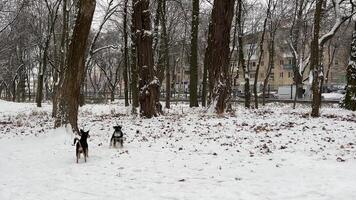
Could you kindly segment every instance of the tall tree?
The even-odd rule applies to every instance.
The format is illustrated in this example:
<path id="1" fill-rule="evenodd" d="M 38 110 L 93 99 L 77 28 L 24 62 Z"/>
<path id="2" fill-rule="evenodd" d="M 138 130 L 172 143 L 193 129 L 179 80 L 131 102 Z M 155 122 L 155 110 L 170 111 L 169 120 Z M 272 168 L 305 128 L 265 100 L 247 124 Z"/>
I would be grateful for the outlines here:
<path id="1" fill-rule="evenodd" d="M 78 133 L 78 126 L 77 122 L 78 118 L 78 112 L 80 92 L 81 85 L 85 74 L 85 51 L 87 46 L 87 42 L 91 26 L 96 4 L 96 0 L 80 0 L 78 3 L 78 13 L 74 28 L 72 37 L 68 53 L 68 65 L 64 73 L 62 84 L 60 86 L 59 90 L 58 107 L 58 111 L 57 115 L 55 119 L 55 127 L 57 127 L 70 124 L 73 132 Z"/>
<path id="2" fill-rule="evenodd" d="M 69 12 L 67 9 L 68 0 L 63 0 L 62 3 L 62 25 L 60 47 L 60 48 L 59 68 L 56 72 L 53 78 L 54 78 L 53 93 L 52 117 L 57 117 L 58 101 L 59 96 L 58 92 L 59 86 L 62 84 L 59 82 L 63 81 L 63 77 L 67 62 L 68 43 L 69 33 Z"/>
<path id="3" fill-rule="evenodd" d="M 162 1 L 160 11 L 161 9 L 161 24 L 162 28 L 161 33 L 162 40 L 161 41 L 161 45 L 163 61 L 166 77 L 166 98 L 165 107 L 169 109 L 170 107 L 170 102 L 171 88 L 170 83 L 171 85 L 170 67 L 169 56 L 169 38 L 167 30 L 167 16 L 168 18 L 167 11 L 167 0 L 160 0 Z"/>
<path id="4" fill-rule="evenodd" d="M 259 48 L 259 55 L 258 62 L 256 68 L 254 83 L 253 88 L 255 100 L 255 108 L 258 109 L 258 101 L 257 88 L 257 84 L 259 75 L 259 71 L 262 59 L 264 52 L 264 47 L 265 35 L 267 26 L 267 22 L 269 18 L 271 6 L 272 0 L 268 0 L 267 10 L 266 13 L 266 17 L 263 24 L 263 29 L 260 41 Z"/>
<path id="5" fill-rule="evenodd" d="M 351 110 L 356 111 L 356 22 L 354 22 L 354 31 L 352 37 L 351 49 L 350 56 L 350 60 L 347 69 L 347 73 L 346 75 L 347 79 L 346 94 L 343 100 L 342 105 L 344 108 Z M 355 6 L 356 8 L 356 3 Z"/>
<path id="6" fill-rule="evenodd" d="M 303 78 L 301 72 L 300 65 L 301 65 L 299 56 L 300 57 L 301 56 L 299 52 L 300 51 L 299 47 L 300 41 L 300 33 L 301 33 L 304 20 L 303 19 L 303 13 L 305 10 L 305 6 L 307 2 L 304 0 L 296 0 L 294 5 L 294 9 L 293 22 L 290 31 L 290 44 L 292 51 L 293 59 L 292 57 L 293 71 L 293 80 L 296 87 L 296 94 L 294 100 L 293 107 L 295 110 L 296 104 L 297 97 L 298 98 L 302 98 L 303 94 Z"/>
<path id="7" fill-rule="evenodd" d="M 137 29 L 135 27 L 135 14 L 136 13 L 132 12 L 131 21 L 132 19 L 131 26 L 131 42 L 132 40 L 130 53 L 131 57 L 131 83 L 132 103 L 132 113 L 135 114 L 137 113 L 137 109 L 135 108 L 139 107 L 139 97 L 138 78 L 137 54 L 136 56 L 137 49 L 137 44 L 136 31 Z M 132 8 L 134 8 L 134 5 L 135 1 L 133 0 L 132 1 Z"/>
<path id="8" fill-rule="evenodd" d="M 312 102 L 312 109 L 311 116 L 314 117 L 319 117 L 320 113 L 320 103 L 321 103 L 319 86 L 320 82 L 319 76 L 321 72 L 320 69 L 319 50 L 319 39 L 320 25 L 322 16 L 322 12 L 323 0 L 316 0 L 316 6 L 314 14 L 314 23 L 313 38 L 311 44 L 311 55 L 310 60 L 311 58 L 310 67 L 310 71 L 312 74 L 312 79 L 313 77 L 312 84 L 313 97 Z"/>
<path id="9" fill-rule="evenodd" d="M 227 0 L 223 1 L 219 0 L 215 0 L 214 2 L 211 19 L 211 26 L 209 32 L 208 40 L 208 44 L 205 55 L 205 61 L 208 68 L 209 86 L 209 92 L 210 106 L 214 107 L 215 111 L 219 114 L 223 113 L 226 107 L 226 103 L 230 95 L 230 91 L 231 89 L 230 85 L 229 66 L 229 56 L 230 50 L 229 46 L 230 42 L 230 34 L 232 21 L 234 13 L 234 8 L 235 0 Z"/>
<path id="10" fill-rule="evenodd" d="M 238 42 L 239 46 L 238 53 L 238 60 L 239 58 L 238 64 L 243 70 L 243 76 L 245 81 L 244 85 L 245 101 L 245 108 L 250 108 L 250 99 L 251 95 L 249 79 L 249 70 L 246 65 L 244 55 L 243 49 L 244 45 L 243 40 L 243 31 L 244 33 L 243 26 L 243 18 L 242 20 L 243 14 L 243 10 L 242 8 L 243 4 L 243 0 L 239 0 L 237 1 L 238 7 L 238 12 L 236 20 L 237 20 L 238 30 Z"/>
<path id="11" fill-rule="evenodd" d="M 140 108 L 140 114 L 145 117 L 150 118 L 158 115 L 161 111 L 161 106 L 159 102 L 159 93 L 160 83 L 156 75 L 156 70 L 154 69 L 153 50 L 152 46 L 153 40 L 151 29 L 151 16 L 149 8 L 149 0 L 133 0 L 134 10 L 134 28 L 136 35 L 135 41 L 137 49 L 136 56 L 137 54 L 137 62 L 139 73 L 139 86 L 140 92 L 139 96 Z"/>
<path id="12" fill-rule="evenodd" d="M 198 41 L 199 21 L 199 0 L 192 0 L 193 8 L 192 17 L 192 21 L 191 42 L 191 48 L 190 69 L 190 82 L 189 86 L 190 96 L 190 107 L 198 107 Z"/>
<path id="13" fill-rule="evenodd" d="M 42 64 L 41 62 L 37 81 L 37 88 L 36 99 L 37 107 L 41 107 L 42 102 L 43 98 L 43 89 L 46 70 L 47 70 L 48 60 L 49 47 L 53 31 L 54 30 L 58 15 L 57 15 L 60 5 L 60 0 L 55 1 L 53 4 L 47 0 L 45 0 L 46 6 L 48 10 L 48 14 L 47 31 L 45 39 L 45 43 L 43 49 L 43 53 Z"/>
<path id="14" fill-rule="evenodd" d="M 129 106 L 129 90 L 128 84 L 129 86 L 128 73 L 128 36 L 127 25 L 128 7 L 128 0 L 124 0 L 124 4 L 123 23 L 123 28 L 124 46 L 124 68 L 123 72 L 124 84 L 125 107 Z"/>

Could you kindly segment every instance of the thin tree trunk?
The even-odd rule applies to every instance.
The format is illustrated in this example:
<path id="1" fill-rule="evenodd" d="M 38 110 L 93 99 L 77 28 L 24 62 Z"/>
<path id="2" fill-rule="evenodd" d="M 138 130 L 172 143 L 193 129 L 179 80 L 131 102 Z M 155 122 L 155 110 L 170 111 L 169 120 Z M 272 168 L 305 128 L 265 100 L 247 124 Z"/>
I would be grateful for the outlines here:
<path id="1" fill-rule="evenodd" d="M 138 113 L 137 112 L 136 108 L 139 107 L 139 97 L 138 78 L 138 74 L 137 57 L 136 52 L 137 54 L 137 41 L 135 23 L 135 14 L 133 13 L 131 19 L 132 17 L 131 32 L 131 38 L 132 42 L 131 47 L 131 82 L 132 102 L 132 113 L 134 114 Z M 132 7 L 134 7 L 134 0 L 132 0 Z"/>
<path id="2" fill-rule="evenodd" d="M 60 50 L 61 53 L 60 58 L 60 63 L 58 75 L 58 78 L 55 80 L 53 88 L 53 98 L 52 113 L 52 117 L 56 117 L 57 115 L 58 101 L 59 96 L 58 94 L 58 90 L 60 85 L 63 80 L 64 73 L 66 66 L 67 45 L 68 35 L 68 29 L 69 23 L 68 21 L 69 17 L 69 13 L 67 10 L 67 0 L 63 0 L 62 5 L 62 12 L 63 16 L 62 21 L 63 26 L 62 27 L 61 39 Z"/>
<path id="3" fill-rule="evenodd" d="M 260 53 L 258 61 L 256 68 L 256 70 L 253 89 L 254 90 L 255 104 L 255 108 L 258 109 L 258 101 L 257 88 L 257 84 L 259 75 L 259 71 L 263 54 L 264 52 L 264 47 L 263 49 L 264 44 L 265 34 L 267 25 L 267 21 L 269 17 L 270 13 L 271 4 L 271 0 L 269 0 L 268 3 L 267 11 L 267 15 L 264 21 L 262 35 L 261 34 L 260 47 Z"/>
<path id="4" fill-rule="evenodd" d="M 169 52 L 169 37 L 167 31 L 167 10 L 166 8 L 167 0 L 162 0 L 161 9 L 161 16 L 162 32 L 163 52 L 163 58 L 165 67 L 166 75 L 166 96 L 165 101 L 166 99 L 165 106 L 168 110 L 170 107 L 170 71 Z"/>
<path id="5" fill-rule="evenodd" d="M 266 92 L 269 82 L 270 75 L 274 67 L 275 53 L 275 40 L 276 28 L 273 28 L 273 22 L 271 22 L 271 27 L 272 27 L 270 31 L 270 40 L 268 45 L 269 47 L 269 60 L 267 72 L 266 76 L 264 80 L 262 96 L 262 103 L 264 106 L 266 102 L 265 101 Z"/>
<path id="6" fill-rule="evenodd" d="M 127 22 L 127 12 L 128 0 L 125 0 L 124 3 L 124 14 L 123 18 L 124 22 L 124 31 L 123 29 L 124 35 L 124 69 L 123 71 L 124 85 L 125 105 L 125 107 L 129 106 L 129 95 L 128 70 L 128 41 Z"/>
<path id="7" fill-rule="evenodd" d="M 238 0 L 238 14 L 237 18 L 239 30 L 238 33 L 239 53 L 238 51 L 239 62 L 238 62 L 240 67 L 241 66 L 243 70 L 243 74 L 245 82 L 244 88 L 245 94 L 245 108 L 250 108 L 250 98 L 251 96 L 249 78 L 249 70 L 246 65 L 243 51 L 243 34 L 242 15 L 242 11 L 243 13 L 242 6 L 242 0 Z"/>

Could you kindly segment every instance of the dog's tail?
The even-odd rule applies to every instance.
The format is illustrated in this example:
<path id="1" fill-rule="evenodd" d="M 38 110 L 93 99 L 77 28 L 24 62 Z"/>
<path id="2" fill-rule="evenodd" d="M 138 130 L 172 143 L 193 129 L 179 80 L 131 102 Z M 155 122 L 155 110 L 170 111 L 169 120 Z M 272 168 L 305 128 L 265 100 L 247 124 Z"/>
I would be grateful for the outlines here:
<path id="1" fill-rule="evenodd" d="M 79 143 L 79 139 L 78 138 L 74 138 L 73 146 L 75 146 L 78 141 Z"/>

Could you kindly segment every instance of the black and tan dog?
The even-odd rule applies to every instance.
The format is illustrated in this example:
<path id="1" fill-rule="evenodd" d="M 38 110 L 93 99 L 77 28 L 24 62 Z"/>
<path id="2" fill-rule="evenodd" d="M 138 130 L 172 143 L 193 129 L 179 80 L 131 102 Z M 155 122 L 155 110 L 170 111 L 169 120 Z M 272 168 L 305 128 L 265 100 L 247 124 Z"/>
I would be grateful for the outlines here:
<path id="1" fill-rule="evenodd" d="M 86 159 L 88 156 L 88 147 L 87 138 L 90 138 L 89 131 L 85 132 L 85 131 L 81 129 L 80 132 L 81 139 L 75 138 L 74 140 L 74 144 L 72 144 L 76 146 L 76 162 L 78 163 L 79 158 L 81 153 L 84 155 L 84 159 L 86 163 Z"/>
<path id="2" fill-rule="evenodd" d="M 116 147 L 116 143 L 119 143 L 121 148 L 123 147 L 123 143 L 124 139 L 122 129 L 121 131 L 122 127 L 120 126 L 115 126 L 113 127 L 114 129 L 114 133 L 113 133 L 111 138 L 110 141 L 110 146 L 112 146 Z"/>

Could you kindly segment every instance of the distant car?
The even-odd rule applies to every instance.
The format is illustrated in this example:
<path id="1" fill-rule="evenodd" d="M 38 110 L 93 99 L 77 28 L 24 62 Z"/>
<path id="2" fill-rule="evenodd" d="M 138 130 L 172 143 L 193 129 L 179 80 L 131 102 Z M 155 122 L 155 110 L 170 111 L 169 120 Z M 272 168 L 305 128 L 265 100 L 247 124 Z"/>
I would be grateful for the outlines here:
<path id="1" fill-rule="evenodd" d="M 343 90 L 337 90 L 336 93 L 341 94 L 346 94 L 346 90 L 341 89 Z"/>
<path id="2" fill-rule="evenodd" d="M 323 100 L 331 100 L 340 101 L 344 96 L 344 95 L 341 91 L 340 93 L 338 92 L 333 92 L 331 93 L 322 93 L 321 95 Z"/>
<path id="3" fill-rule="evenodd" d="M 276 99 L 278 99 L 278 96 L 276 92 L 269 92 L 271 93 L 266 93 L 265 96 L 265 98 Z M 258 93 L 258 97 L 262 98 L 263 97 L 263 93 L 261 92 L 262 93 Z"/>

